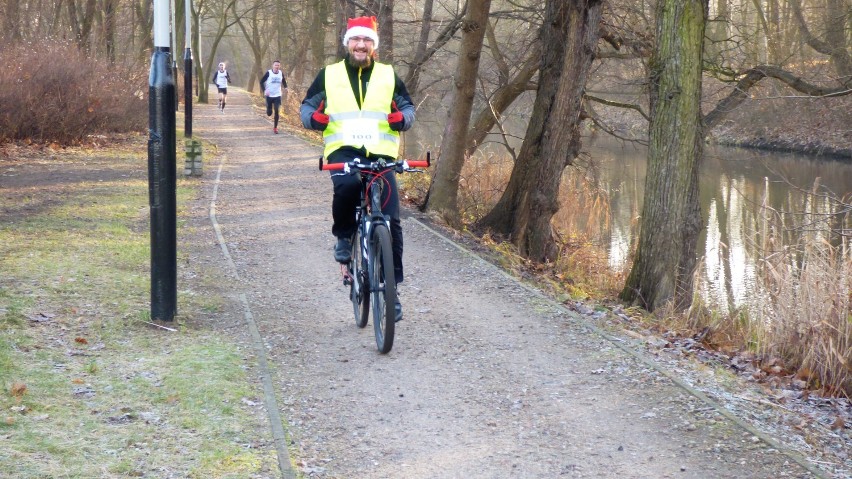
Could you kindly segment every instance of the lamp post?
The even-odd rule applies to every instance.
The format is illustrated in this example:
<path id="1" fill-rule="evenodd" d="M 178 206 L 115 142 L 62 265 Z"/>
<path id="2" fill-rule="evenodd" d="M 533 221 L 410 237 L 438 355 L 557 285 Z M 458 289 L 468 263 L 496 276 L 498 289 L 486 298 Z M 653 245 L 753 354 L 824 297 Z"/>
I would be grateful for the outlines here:
<path id="1" fill-rule="evenodd" d="M 151 320 L 173 321 L 175 315 L 177 298 L 176 279 L 176 145 L 175 141 L 176 107 L 175 84 L 171 69 L 172 57 L 169 45 L 169 0 L 153 0 L 154 18 L 154 46 L 149 77 L 149 129 L 148 152 L 149 200 L 151 227 Z"/>
<path id="2" fill-rule="evenodd" d="M 185 38 L 184 69 L 184 86 L 185 114 L 185 138 L 192 138 L 192 76 L 193 62 L 191 44 L 191 19 L 192 5 L 191 0 L 185 0 L 185 15 L 186 19 Z"/>
<path id="3" fill-rule="evenodd" d="M 169 9 L 171 21 L 170 26 L 171 43 L 170 44 L 172 54 L 171 57 L 172 76 L 176 82 L 178 69 L 176 58 L 176 53 L 178 49 L 177 45 L 176 34 L 177 33 L 176 16 L 175 0 L 169 0 Z M 179 107 L 179 100 L 178 93 L 175 88 L 175 111 L 178 111 Z"/>

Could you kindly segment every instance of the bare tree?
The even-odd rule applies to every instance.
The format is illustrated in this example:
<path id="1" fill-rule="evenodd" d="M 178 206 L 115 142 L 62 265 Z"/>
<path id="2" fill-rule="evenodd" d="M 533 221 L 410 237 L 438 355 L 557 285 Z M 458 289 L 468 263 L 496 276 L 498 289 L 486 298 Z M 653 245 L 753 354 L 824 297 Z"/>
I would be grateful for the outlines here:
<path id="1" fill-rule="evenodd" d="M 703 137 L 700 106 L 702 79 L 703 44 L 708 5 L 706 0 L 657 0 L 656 33 L 657 43 L 650 65 L 651 109 L 649 161 L 640 225 L 640 237 L 631 272 L 620 295 L 622 300 L 639 304 L 650 311 L 670 303 L 680 311 L 691 305 L 698 234 L 702 226 L 698 193 L 698 167 L 702 152 Z"/>
<path id="2" fill-rule="evenodd" d="M 311 28 L 310 33 L 310 47 L 312 55 L 311 57 L 315 67 L 318 68 L 325 63 L 325 37 L 328 24 L 329 9 L 328 0 L 312 0 L 313 3 L 310 15 Z"/>
<path id="3" fill-rule="evenodd" d="M 111 64 L 116 63 L 116 39 L 115 41 L 118 3 L 118 0 L 103 0 L 102 9 L 103 34 L 104 46 L 106 53 L 106 57 Z"/>
<path id="4" fill-rule="evenodd" d="M 245 87 L 249 92 L 260 86 L 256 84 L 259 79 L 258 75 L 266 63 L 271 63 L 272 59 L 268 62 L 264 62 L 263 58 L 266 54 L 271 41 L 271 35 L 273 31 L 270 15 L 266 15 L 268 6 L 265 0 L 256 0 L 254 4 L 248 4 L 246 11 L 239 13 L 235 13 L 236 21 L 251 51 L 254 64 L 246 81 Z"/>
<path id="5" fill-rule="evenodd" d="M 230 27 L 236 23 L 236 19 L 233 20 L 229 12 L 233 11 L 237 0 L 229 0 L 226 2 L 211 2 L 203 7 L 210 8 L 210 12 L 217 21 L 217 26 L 211 46 L 205 62 L 197 67 L 197 73 L 199 89 L 199 96 L 198 101 L 205 104 L 208 100 L 209 85 L 204 66 L 202 65 L 207 65 L 206 70 L 215 69 L 215 61 L 219 44 Z"/>
<path id="6" fill-rule="evenodd" d="M 804 36 L 807 44 L 819 53 L 829 56 L 839 77 L 839 82 L 845 86 L 852 87 L 852 54 L 850 54 L 850 42 L 848 32 L 847 22 L 852 21 L 852 10 L 844 0 L 826 0 L 826 7 L 822 11 L 824 30 L 820 36 L 814 34 L 809 26 L 802 9 L 801 0 L 789 0 L 795 18 L 800 30 Z"/>
<path id="7" fill-rule="evenodd" d="M 531 80 L 538 71 L 541 58 L 541 43 L 536 41 L 529 50 L 528 55 L 518 69 L 513 73 L 506 71 L 506 79 L 492 94 L 487 100 L 485 107 L 477 115 L 469 132 L 466 142 L 465 155 L 470 156 L 483 142 L 491 130 L 500 123 L 503 112 L 524 92 L 536 88 Z"/>
<path id="8" fill-rule="evenodd" d="M 380 52 L 381 61 L 385 63 L 394 64 L 394 19 L 393 14 L 394 4 L 394 0 L 367 0 L 366 13 L 377 17 L 378 25 L 378 32 L 381 37 Z"/>
<path id="9" fill-rule="evenodd" d="M 573 161 L 580 147 L 579 130 L 582 95 L 599 38 L 602 2 L 595 0 L 548 0 L 545 7 L 545 21 L 541 26 L 542 58 L 536 100 L 521 150 L 512 172 L 507 188 L 495 207 L 480 221 L 479 226 L 511 238 L 521 254 L 537 262 L 553 259 L 557 253 L 550 222 L 558 207 L 557 201 L 559 184 L 564 168 Z"/>
<path id="10" fill-rule="evenodd" d="M 476 87 L 476 81 L 491 0 L 471 0 L 466 18 L 462 27 L 463 34 L 454 86 L 453 106 L 449 111 L 442 142 L 439 159 L 427 199 L 426 209 L 440 214 L 449 224 L 457 225 L 461 222 L 457 203 L 459 180 L 464 161 L 465 144 Z"/>
<path id="11" fill-rule="evenodd" d="M 6 0 L 4 7 L 4 20 L 2 24 L 4 35 L 4 39 L 7 44 L 20 40 L 22 36 L 19 22 L 17 20 L 20 15 L 20 5 L 19 0 Z"/>
<path id="12" fill-rule="evenodd" d="M 78 5 L 77 0 L 66 0 L 68 19 L 76 41 L 79 48 L 84 51 L 89 51 L 90 45 L 90 37 L 94 23 L 96 12 L 96 0 L 85 0 L 85 5 Z"/>
<path id="13" fill-rule="evenodd" d="M 432 0 L 426 0 L 426 7 L 421 22 L 420 36 L 415 51 L 413 59 L 408 65 L 408 70 L 404 81 L 412 97 L 416 97 L 420 90 L 420 83 L 421 73 L 427 62 L 451 40 L 461 27 L 468 8 L 467 2 L 444 24 L 444 28 L 439 31 L 431 45 L 427 44 L 431 32 L 432 12 Z"/>

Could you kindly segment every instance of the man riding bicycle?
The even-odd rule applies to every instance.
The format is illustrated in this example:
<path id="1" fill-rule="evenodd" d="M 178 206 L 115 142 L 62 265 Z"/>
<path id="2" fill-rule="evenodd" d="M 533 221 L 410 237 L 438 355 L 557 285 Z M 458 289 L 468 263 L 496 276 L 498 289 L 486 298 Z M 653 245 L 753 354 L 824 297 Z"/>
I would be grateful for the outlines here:
<path id="1" fill-rule="evenodd" d="M 379 42 L 375 17 L 349 18 L 343 43 L 348 52 L 344 60 L 322 68 L 309 88 L 300 108 L 300 118 L 305 128 L 323 131 L 324 155 L 328 163 L 342 163 L 358 157 L 367 160 L 382 159 L 395 160 L 399 153 L 399 132 L 409 130 L 415 119 L 415 109 L 404 83 L 395 73 L 393 67 L 376 61 L 376 52 Z M 356 228 L 355 211 L 360 201 L 360 177 L 332 171 L 333 193 L 332 207 L 333 223 L 332 232 L 337 238 L 334 254 L 335 261 L 347 264 L 351 258 L 351 240 Z M 397 284 L 403 280 L 403 238 L 399 212 L 399 197 L 395 177 L 392 172 L 383 176 L 387 179 L 389 197 L 384 204 L 383 213 L 389 216 L 393 248 L 394 271 Z M 402 307 L 397 299 L 396 310 L 396 321 L 402 320 Z"/>

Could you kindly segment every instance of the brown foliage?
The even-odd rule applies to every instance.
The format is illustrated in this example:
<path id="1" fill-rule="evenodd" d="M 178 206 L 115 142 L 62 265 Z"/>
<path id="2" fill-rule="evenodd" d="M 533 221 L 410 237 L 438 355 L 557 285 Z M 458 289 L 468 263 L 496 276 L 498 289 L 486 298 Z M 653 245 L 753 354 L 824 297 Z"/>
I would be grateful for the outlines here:
<path id="1" fill-rule="evenodd" d="M 94 134 L 143 130 L 147 123 L 145 85 L 146 72 L 123 69 L 119 66 L 110 67 L 106 61 L 89 57 L 69 43 L 48 39 L 38 43 L 25 43 L 4 46 L 0 53 L 0 64 L 4 65 L 0 75 L 0 142 L 25 140 L 41 143 L 78 144 Z"/>
<path id="2" fill-rule="evenodd" d="M 14 382 L 10 388 L 9 392 L 11 396 L 15 398 L 19 403 L 25 394 L 27 390 L 26 384 L 19 382 Z"/>

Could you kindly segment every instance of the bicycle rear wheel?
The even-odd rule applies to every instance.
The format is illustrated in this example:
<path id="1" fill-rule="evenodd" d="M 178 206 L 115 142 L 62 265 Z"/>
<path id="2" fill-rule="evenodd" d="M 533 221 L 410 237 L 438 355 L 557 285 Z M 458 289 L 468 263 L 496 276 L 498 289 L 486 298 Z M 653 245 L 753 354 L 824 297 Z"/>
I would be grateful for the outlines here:
<path id="1" fill-rule="evenodd" d="M 367 324 L 370 308 L 370 302 L 368 280 L 361 244 L 362 239 L 360 230 L 355 233 L 352 243 L 352 250 L 351 259 L 348 267 L 351 278 L 350 289 L 350 298 L 352 303 L 356 326 L 363 329 Z"/>
<path id="2" fill-rule="evenodd" d="M 389 352 L 393 346 L 395 325 L 396 282 L 394 275 L 393 258 L 390 233 L 386 225 L 380 224 L 373 226 L 371 237 L 371 258 L 369 262 L 370 292 L 372 304 L 373 320 L 377 347 L 380 353 L 384 354 Z"/>

